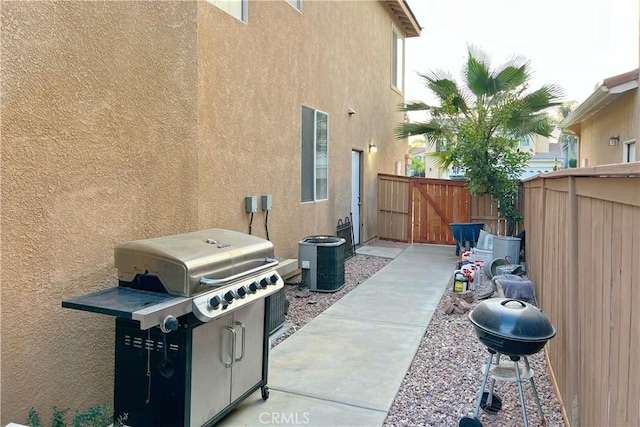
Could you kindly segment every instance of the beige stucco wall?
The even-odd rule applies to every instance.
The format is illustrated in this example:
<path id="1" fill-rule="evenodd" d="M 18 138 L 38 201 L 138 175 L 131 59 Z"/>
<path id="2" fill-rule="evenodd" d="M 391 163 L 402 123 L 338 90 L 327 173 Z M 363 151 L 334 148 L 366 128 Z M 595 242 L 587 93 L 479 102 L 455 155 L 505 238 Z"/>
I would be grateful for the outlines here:
<path id="1" fill-rule="evenodd" d="M 635 139 L 638 132 L 638 110 L 636 110 L 638 89 L 635 89 L 625 93 L 601 110 L 581 123 L 579 127 L 579 157 L 578 166 L 584 166 L 584 160 L 588 158 L 588 166 L 622 163 L 623 157 L 624 141 Z M 612 136 L 619 136 L 619 143 L 615 146 L 609 146 L 608 140 Z"/>
<path id="2" fill-rule="evenodd" d="M 550 138 L 539 135 L 535 135 L 534 137 L 534 141 L 533 145 L 534 149 L 534 154 L 537 153 L 547 153 L 549 152 L 549 148 Z"/>
<path id="3" fill-rule="evenodd" d="M 244 196 L 272 194 L 274 208 L 268 219 L 270 237 L 280 256 L 297 257 L 297 241 L 310 234 L 334 234 L 337 220 L 349 215 L 351 188 L 351 149 L 361 150 L 363 154 L 363 241 L 376 236 L 376 176 L 378 172 L 393 173 L 394 161 L 403 161 L 407 144 L 393 139 L 392 124 L 402 121 L 402 115 L 394 110 L 403 99 L 390 85 L 391 20 L 382 2 L 304 2 L 302 14 L 284 1 L 250 3 L 249 23 L 245 24 L 206 3 L 199 4 L 198 27 L 198 44 L 200 83 L 199 137 L 200 189 L 199 217 L 201 226 L 213 225 L 248 231 L 249 215 L 244 212 Z M 329 201 L 300 204 L 300 125 L 302 104 L 329 114 Z M 254 214 L 253 233 L 265 237 L 264 212 Z M 379 148 L 378 154 L 369 154 L 368 145 L 373 140 Z M 357 112 L 353 117 L 347 114 L 349 106 Z"/>
<path id="4" fill-rule="evenodd" d="M 1 271 L 2 310 L 1 423 L 25 420 L 27 409 L 33 405 L 47 421 L 52 406 L 83 409 L 92 404 L 112 401 L 113 346 L 113 319 L 60 308 L 62 299 L 116 285 L 112 251 L 115 244 L 137 238 L 185 231 L 197 227 L 196 193 L 197 125 L 196 11 L 195 4 L 159 2 L 1 2 L 2 94 L 1 124 L 2 142 Z"/>
<path id="5" fill-rule="evenodd" d="M 382 2 L 305 2 L 302 14 L 284 2 L 250 2 L 248 24 L 241 23 L 206 2 L 4 2 L 0 3 L 2 72 L 1 147 L 1 423 L 24 422 L 28 407 L 35 406 L 47 420 L 52 406 L 69 407 L 73 410 L 111 401 L 113 366 L 113 318 L 60 308 L 63 299 L 116 285 L 112 248 L 123 241 L 213 227 L 248 230 L 249 217 L 244 211 L 245 195 L 273 194 L 274 209 L 269 216 L 269 231 L 279 256 L 296 257 L 298 240 L 307 234 L 333 234 L 337 219 L 348 215 L 350 207 L 352 149 L 363 150 L 363 241 L 376 236 L 376 173 L 393 173 L 395 161 L 404 161 L 406 142 L 393 139 L 392 126 L 403 118 L 394 108 L 403 98 L 390 87 L 391 18 Z M 300 204 L 300 113 L 303 104 L 329 113 L 330 175 L 329 201 Z M 254 216 L 253 233 L 264 237 L 264 213 Z M 373 140 L 380 151 L 369 155 L 367 146 Z M 346 113 L 350 106 L 358 112 L 354 117 Z"/>

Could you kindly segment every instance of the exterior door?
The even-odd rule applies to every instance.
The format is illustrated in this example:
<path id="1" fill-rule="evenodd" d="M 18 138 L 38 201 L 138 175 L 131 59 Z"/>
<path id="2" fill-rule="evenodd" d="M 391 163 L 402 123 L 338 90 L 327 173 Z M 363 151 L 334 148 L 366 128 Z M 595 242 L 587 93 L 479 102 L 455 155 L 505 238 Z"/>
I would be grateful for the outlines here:
<path id="1" fill-rule="evenodd" d="M 359 151 L 352 151 L 352 186 L 351 211 L 353 223 L 354 240 L 353 243 L 354 246 L 360 244 L 360 224 L 361 188 L 361 159 L 362 153 Z"/>

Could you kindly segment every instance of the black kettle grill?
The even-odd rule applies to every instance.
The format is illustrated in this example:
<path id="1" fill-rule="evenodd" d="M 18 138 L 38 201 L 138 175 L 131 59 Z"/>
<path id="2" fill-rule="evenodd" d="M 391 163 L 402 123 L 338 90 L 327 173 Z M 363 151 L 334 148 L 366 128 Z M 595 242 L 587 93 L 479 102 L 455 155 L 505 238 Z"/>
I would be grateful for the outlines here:
<path id="1" fill-rule="evenodd" d="M 500 298 L 492 298 L 479 303 L 469 315 L 470 320 L 480 341 L 486 346 L 489 353 L 473 417 L 465 416 L 460 419 L 459 426 L 475 427 L 483 425 L 477 418 L 481 405 L 487 413 L 497 413 L 501 408 L 501 400 L 493 391 L 496 379 L 517 382 L 521 407 L 525 427 L 528 427 L 528 423 L 522 384 L 522 379 L 529 379 L 537 405 L 542 425 L 546 424 L 533 378 L 533 372 L 529 364 L 527 356 L 536 353 L 542 349 L 548 340 L 554 337 L 556 333 L 555 329 L 545 314 L 538 308 L 531 304 L 519 300 Z M 515 378 L 510 376 L 511 368 L 509 363 L 500 363 L 500 355 L 507 355 L 513 363 Z M 485 392 L 486 383 L 491 373 L 492 381 L 489 392 Z M 525 369 L 521 370 L 519 363 L 521 357 L 524 361 Z M 494 364 L 494 355 L 496 359 Z"/>

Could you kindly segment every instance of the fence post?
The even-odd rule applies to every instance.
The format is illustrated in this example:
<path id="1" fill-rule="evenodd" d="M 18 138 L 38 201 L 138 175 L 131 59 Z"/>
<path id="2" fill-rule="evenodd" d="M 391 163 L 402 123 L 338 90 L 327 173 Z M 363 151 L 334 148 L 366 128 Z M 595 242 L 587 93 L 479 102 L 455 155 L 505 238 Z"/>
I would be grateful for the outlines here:
<path id="1" fill-rule="evenodd" d="M 407 222 L 407 242 L 413 245 L 413 233 L 414 235 L 413 228 L 414 224 L 413 211 L 413 196 L 415 179 L 412 177 L 408 177 L 408 195 L 407 199 L 408 203 L 407 211 L 408 209 Z"/>
<path id="2" fill-rule="evenodd" d="M 569 338 L 570 350 L 572 354 L 579 354 L 581 338 L 580 322 L 578 318 L 579 314 L 579 304 L 577 298 L 580 294 L 579 284 L 577 279 L 579 274 L 578 257 L 579 250 L 578 237 L 578 199 L 576 191 L 576 176 L 570 176 L 568 186 L 568 207 L 566 221 L 566 235 L 568 240 L 567 245 L 568 251 L 564 255 L 564 261 L 568 267 L 569 277 L 576 278 L 573 280 L 568 280 L 569 288 L 569 294 L 567 310 L 569 314 L 568 320 L 570 333 L 568 334 Z M 578 395 L 578 391 L 580 387 L 580 374 L 579 363 L 570 363 L 571 376 L 572 380 L 570 386 L 569 399 L 563 399 L 565 404 L 571 404 L 570 414 L 570 419 L 571 425 L 579 426 L 579 419 L 578 415 L 580 412 Z"/>
<path id="3" fill-rule="evenodd" d="M 543 262 L 544 250 L 544 243 L 546 239 L 546 178 L 541 178 L 542 181 L 541 186 L 541 219 L 542 223 L 541 228 L 541 232 L 542 238 L 538 253 L 537 259 L 540 265 L 539 268 L 539 280 L 543 281 L 545 274 L 545 262 Z M 540 300 L 544 302 L 544 293 L 546 284 L 542 282 L 539 288 L 541 291 Z"/>

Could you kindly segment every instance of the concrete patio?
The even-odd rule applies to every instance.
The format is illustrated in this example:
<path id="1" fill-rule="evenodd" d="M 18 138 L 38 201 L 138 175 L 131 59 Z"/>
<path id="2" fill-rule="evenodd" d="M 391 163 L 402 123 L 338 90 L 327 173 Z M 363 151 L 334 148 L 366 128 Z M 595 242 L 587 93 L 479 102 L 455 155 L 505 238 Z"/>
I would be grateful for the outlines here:
<path id="1" fill-rule="evenodd" d="M 223 426 L 304 425 L 313 426 L 379 426 L 383 424 L 393 400 L 419 346 L 421 339 L 442 296 L 455 266 L 456 258 L 451 246 L 423 245 L 412 245 L 404 249 L 370 246 L 359 248 L 357 253 L 394 258 L 389 264 L 271 351 L 269 378 L 270 398 L 263 402 L 259 391 L 253 394 L 219 423 Z"/>

